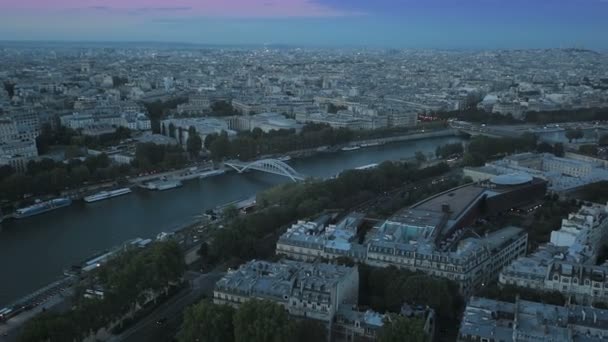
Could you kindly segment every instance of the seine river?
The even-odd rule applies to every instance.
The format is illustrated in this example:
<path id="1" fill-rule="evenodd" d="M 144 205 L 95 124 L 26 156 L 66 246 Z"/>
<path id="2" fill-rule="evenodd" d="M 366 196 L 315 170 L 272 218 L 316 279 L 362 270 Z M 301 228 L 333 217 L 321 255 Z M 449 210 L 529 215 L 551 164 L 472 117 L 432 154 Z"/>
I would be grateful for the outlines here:
<path id="1" fill-rule="evenodd" d="M 69 207 L 26 219 L 3 222 L 0 234 L 0 307 L 34 291 L 61 277 L 62 270 L 85 259 L 95 253 L 105 250 L 136 237 L 151 238 L 164 231 L 172 231 L 192 221 L 206 210 L 225 203 L 249 197 L 260 191 L 290 180 L 280 176 L 253 172 L 242 175 L 232 173 L 207 179 L 185 182 L 184 187 L 164 192 L 135 191 L 129 195 L 91 204 L 76 203 Z M 383 161 L 410 158 L 419 150 L 427 154 L 434 153 L 437 146 L 460 141 L 458 137 L 450 137 L 397 143 L 378 146 L 347 152 L 328 153 L 288 162 L 292 167 L 304 175 L 325 178 L 345 170 Z"/>

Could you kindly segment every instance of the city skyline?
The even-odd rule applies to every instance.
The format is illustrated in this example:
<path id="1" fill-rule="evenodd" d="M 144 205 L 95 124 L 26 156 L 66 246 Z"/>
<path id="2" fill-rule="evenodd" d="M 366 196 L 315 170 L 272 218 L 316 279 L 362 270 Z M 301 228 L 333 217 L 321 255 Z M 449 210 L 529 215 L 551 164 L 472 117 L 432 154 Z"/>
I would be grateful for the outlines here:
<path id="1" fill-rule="evenodd" d="M 284 0 L 280 1 L 258 0 L 178 0 L 98 1 L 59 0 L 44 2 L 37 0 L 25 0 L 17 2 L 0 1 L 0 40 L 107 41 L 148 41 L 217 44 L 285 44 L 305 46 L 347 46 L 427 48 L 539 48 L 580 47 L 603 50 L 608 48 L 602 33 L 608 31 L 608 23 L 603 19 L 608 11 L 608 2 L 604 0 L 538 0 L 533 2 L 496 0 L 464 0 L 460 1 L 434 0 L 424 2 L 409 0 L 404 1 L 386 0 L 375 1 L 355 0 Z"/>

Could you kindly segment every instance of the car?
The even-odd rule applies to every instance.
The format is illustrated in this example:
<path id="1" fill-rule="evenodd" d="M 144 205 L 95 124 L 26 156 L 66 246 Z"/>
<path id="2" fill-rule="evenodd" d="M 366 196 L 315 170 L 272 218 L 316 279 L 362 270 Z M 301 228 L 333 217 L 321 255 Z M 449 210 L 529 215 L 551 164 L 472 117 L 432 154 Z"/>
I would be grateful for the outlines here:
<path id="1" fill-rule="evenodd" d="M 157 325 L 163 325 L 167 322 L 167 318 L 166 317 L 162 317 L 164 318 L 161 318 L 158 320 L 156 322 Z"/>

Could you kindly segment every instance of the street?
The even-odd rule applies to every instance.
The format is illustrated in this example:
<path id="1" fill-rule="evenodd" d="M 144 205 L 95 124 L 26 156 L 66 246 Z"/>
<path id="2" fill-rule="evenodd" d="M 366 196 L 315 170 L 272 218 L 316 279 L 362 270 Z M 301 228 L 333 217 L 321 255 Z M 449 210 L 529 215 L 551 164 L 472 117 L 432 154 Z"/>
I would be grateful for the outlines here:
<path id="1" fill-rule="evenodd" d="M 182 320 L 183 311 L 189 306 L 196 303 L 202 296 L 211 296 L 216 282 L 226 273 L 223 272 L 213 272 L 205 274 L 201 274 L 192 280 L 192 287 L 184 290 L 160 306 L 149 315 L 121 334 L 110 339 L 111 342 L 138 342 L 171 341 L 177 332 Z M 156 323 L 163 319 L 167 319 L 161 324 Z M 196 272 L 188 272 L 192 275 Z"/>

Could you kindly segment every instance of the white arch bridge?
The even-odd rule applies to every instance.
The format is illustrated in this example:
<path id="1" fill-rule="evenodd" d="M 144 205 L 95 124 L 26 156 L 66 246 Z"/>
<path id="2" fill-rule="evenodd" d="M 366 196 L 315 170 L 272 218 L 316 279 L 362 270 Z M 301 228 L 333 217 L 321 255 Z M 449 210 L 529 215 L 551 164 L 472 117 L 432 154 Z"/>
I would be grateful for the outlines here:
<path id="1" fill-rule="evenodd" d="M 238 172 L 238 173 L 242 173 L 249 170 L 255 170 L 268 173 L 282 176 L 290 178 L 293 181 L 301 181 L 305 179 L 304 175 L 301 174 L 285 163 L 279 160 L 273 159 L 262 159 L 250 163 L 238 161 L 233 161 L 225 162 L 224 164 L 232 168 Z"/>

